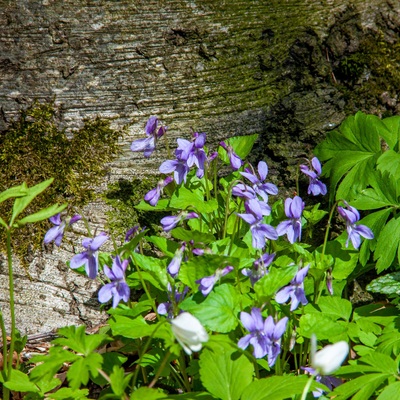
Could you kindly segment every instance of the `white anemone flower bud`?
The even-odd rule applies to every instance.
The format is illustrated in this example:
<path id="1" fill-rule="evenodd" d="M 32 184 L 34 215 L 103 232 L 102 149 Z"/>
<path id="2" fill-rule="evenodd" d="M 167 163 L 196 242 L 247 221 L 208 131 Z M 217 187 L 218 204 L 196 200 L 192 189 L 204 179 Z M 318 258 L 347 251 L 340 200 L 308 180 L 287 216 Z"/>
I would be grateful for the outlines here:
<path id="1" fill-rule="evenodd" d="M 311 338 L 311 366 L 316 370 L 319 375 L 330 375 L 339 368 L 344 361 L 347 356 L 349 352 L 349 344 L 345 341 L 340 341 L 334 344 L 325 346 L 324 348 L 316 352 L 316 337 L 313 335 Z"/>
<path id="2" fill-rule="evenodd" d="M 194 352 L 200 351 L 202 347 L 202 343 L 207 342 L 209 337 L 205 329 L 197 318 L 187 312 L 185 312 L 175 317 L 171 322 L 173 332 L 176 338 L 187 354 L 190 355 Z"/>

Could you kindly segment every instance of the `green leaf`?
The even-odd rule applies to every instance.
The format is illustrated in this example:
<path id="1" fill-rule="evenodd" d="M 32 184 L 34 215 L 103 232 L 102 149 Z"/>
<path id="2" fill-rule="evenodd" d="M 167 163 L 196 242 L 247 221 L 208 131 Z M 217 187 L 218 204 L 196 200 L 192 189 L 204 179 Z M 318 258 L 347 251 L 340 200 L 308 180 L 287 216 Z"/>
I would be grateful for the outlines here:
<path id="1" fill-rule="evenodd" d="M 112 374 L 113 370 L 118 369 L 123 363 L 127 361 L 128 357 L 120 353 L 112 352 L 106 352 L 101 354 L 103 359 L 102 364 L 102 370 L 111 378 L 110 374 Z M 107 385 L 107 380 L 100 374 L 97 376 L 91 378 L 95 384 L 102 386 Z"/>
<path id="2" fill-rule="evenodd" d="M 378 397 L 377 400 L 387 400 L 400 399 L 400 382 L 395 382 L 385 387 Z"/>
<path id="3" fill-rule="evenodd" d="M 25 209 L 33 200 L 36 197 L 41 193 L 55 180 L 51 178 L 32 187 L 28 188 L 28 192 L 26 196 L 16 198 L 14 203 L 12 215 L 10 223 L 11 227 L 13 225 L 15 220 Z"/>
<path id="4" fill-rule="evenodd" d="M 243 353 L 238 351 L 237 347 L 228 343 L 218 342 L 214 342 L 210 340 L 200 355 L 200 374 L 201 382 L 208 391 L 217 398 L 223 400 L 238 400 L 241 396 L 244 388 L 252 382 L 254 371 L 254 367 L 252 363 Z"/>
<path id="5" fill-rule="evenodd" d="M 85 385 L 89 382 L 89 377 L 92 376 L 96 377 L 98 375 L 98 371 L 102 366 L 102 358 L 100 354 L 92 352 L 85 357 L 81 357 L 70 366 L 67 373 L 67 377 L 70 385 L 72 389 L 79 389 L 81 384 Z"/>
<path id="6" fill-rule="evenodd" d="M 271 268 L 269 273 L 263 277 L 254 285 L 254 289 L 259 300 L 261 302 L 269 301 L 276 293 L 280 289 L 289 283 L 294 277 L 298 271 L 298 266 L 293 265 L 282 268 Z"/>
<path id="7" fill-rule="evenodd" d="M 15 223 L 19 226 L 22 226 L 28 223 L 32 223 L 45 220 L 51 217 L 52 216 L 57 214 L 64 210 L 67 206 L 66 202 L 65 204 L 61 205 L 55 204 L 39 211 L 26 217 L 25 217 Z"/>
<path id="8" fill-rule="evenodd" d="M 397 357 L 400 353 L 400 332 L 398 328 L 398 320 L 396 325 L 395 323 L 386 327 L 383 331 L 382 335 L 379 336 L 376 342 L 377 347 L 377 351 L 387 355 L 393 355 Z"/>
<path id="9" fill-rule="evenodd" d="M 25 182 L 18 186 L 12 187 L 0 193 L 0 203 L 1 203 L 10 198 L 18 197 L 22 197 L 28 194 L 28 189 L 26 184 Z"/>
<path id="10" fill-rule="evenodd" d="M 321 310 L 324 315 L 330 316 L 336 319 L 342 319 L 349 322 L 352 312 L 352 306 L 351 302 L 347 300 L 340 297 L 334 296 L 322 296 L 318 302 L 318 306 Z"/>
<path id="11" fill-rule="evenodd" d="M 332 318 L 322 313 L 316 312 L 317 313 L 312 312 L 301 316 L 300 323 L 299 334 L 304 337 L 309 338 L 314 334 L 317 336 L 318 340 L 328 340 L 345 332 L 347 327 L 336 321 Z M 306 305 L 305 312 L 309 309 Z"/>
<path id="12" fill-rule="evenodd" d="M 120 398 L 124 398 L 125 390 L 129 384 L 132 378 L 132 374 L 126 374 L 124 369 L 117 365 L 114 365 L 113 368 L 112 373 L 109 375 L 111 383 L 111 389 L 112 389 L 114 394 L 115 394 Z"/>
<path id="13" fill-rule="evenodd" d="M 158 201 L 158 203 L 154 206 L 152 206 L 143 200 L 141 200 L 141 201 L 138 205 L 134 206 L 134 208 L 142 211 L 166 211 L 170 209 L 169 204 L 169 199 L 162 199 Z"/>
<path id="14" fill-rule="evenodd" d="M 151 243 L 152 243 L 157 246 L 157 248 L 161 250 L 166 256 L 173 257 L 176 251 L 180 246 L 180 244 L 175 242 L 176 241 L 168 240 L 167 238 L 158 236 L 149 236 L 151 237 L 146 237 L 146 240 Z"/>
<path id="15" fill-rule="evenodd" d="M 162 260 L 137 253 L 131 253 L 131 257 L 134 261 L 137 266 L 143 271 L 149 272 L 163 288 L 167 289 L 168 280 L 166 268 L 164 259 Z"/>
<path id="16" fill-rule="evenodd" d="M 374 260 L 377 260 L 376 269 L 378 273 L 380 273 L 391 266 L 394 260 L 396 254 L 399 250 L 400 240 L 400 218 L 393 218 L 386 224 L 378 238 L 377 244 L 374 255 Z"/>
<path id="17" fill-rule="evenodd" d="M 109 324 L 112 330 L 113 335 L 115 336 L 119 335 L 128 338 L 135 339 L 143 337 L 150 336 L 155 329 L 159 324 L 154 324 L 150 325 L 141 316 L 134 319 L 119 315 L 115 315 L 109 320 Z"/>
<path id="18" fill-rule="evenodd" d="M 196 243 L 201 243 L 208 244 L 215 241 L 216 240 L 214 236 L 214 235 L 207 233 L 200 232 L 196 230 L 186 230 L 183 228 L 179 227 L 177 228 L 176 228 L 171 231 L 171 235 L 176 239 L 189 242 L 192 240 Z"/>
<path id="19" fill-rule="evenodd" d="M 378 158 L 377 163 L 377 169 L 382 172 L 387 172 L 391 175 L 397 177 L 400 175 L 400 154 L 392 150 L 387 150 Z"/>
<path id="20" fill-rule="evenodd" d="M 224 141 L 226 144 L 231 146 L 236 154 L 243 160 L 248 156 L 252 149 L 254 144 L 258 137 L 258 133 L 253 135 L 243 136 L 238 136 L 232 137 Z M 219 146 L 218 150 L 218 154 L 220 159 L 227 164 L 229 164 L 229 158 L 226 150 Z"/>
<path id="21" fill-rule="evenodd" d="M 387 295 L 400 295 L 400 272 L 396 272 L 381 276 L 380 276 L 372 281 L 367 285 L 367 290 L 371 292 L 384 294 Z"/>
<path id="22" fill-rule="evenodd" d="M 328 212 L 323 210 L 318 209 L 320 205 L 319 203 L 315 205 L 314 205 L 312 209 L 310 210 L 306 209 L 302 212 L 307 221 L 313 225 L 317 224 L 324 216 L 328 214 Z"/>
<path id="23" fill-rule="evenodd" d="M 391 116 L 393 117 L 389 117 L 382 120 L 383 123 L 386 128 L 386 130 L 380 130 L 380 134 L 386 142 L 391 150 L 396 150 L 395 147 L 397 143 L 397 146 L 400 138 L 400 117 L 398 116 Z"/>
<path id="24" fill-rule="evenodd" d="M 156 389 L 145 387 L 141 387 L 132 393 L 130 397 L 130 400 L 152 400 L 165 399 L 167 398 L 167 394 L 166 394 L 160 389 Z"/>
<path id="25" fill-rule="evenodd" d="M 171 197 L 170 202 L 170 206 L 176 209 L 181 210 L 191 209 L 192 210 L 203 203 L 204 199 L 203 193 L 199 190 L 192 191 L 184 186 L 180 186 L 175 191 Z"/>
<path id="26" fill-rule="evenodd" d="M 201 323 L 212 331 L 224 333 L 229 332 L 237 326 L 238 322 L 237 316 L 240 310 L 239 301 L 240 295 L 235 287 L 227 284 L 222 284 L 222 285 L 215 287 L 211 293 L 204 299 L 204 296 L 200 293 L 197 294 L 184 300 L 180 305 L 182 309 L 191 313 L 200 320 Z"/>
<path id="27" fill-rule="evenodd" d="M 11 374 L 8 380 L 4 384 L 5 387 L 11 390 L 18 392 L 31 392 L 38 393 L 40 390 L 34 383 L 30 381 L 29 376 L 22 372 L 18 370 L 12 369 Z"/>
<path id="28" fill-rule="evenodd" d="M 53 400 L 83 400 L 88 399 L 89 391 L 88 389 L 80 389 L 64 388 L 60 388 L 62 389 L 58 389 L 55 393 L 51 393 L 46 395 L 46 399 Z"/>
<path id="29" fill-rule="evenodd" d="M 274 376 L 262 379 L 256 380 L 246 387 L 242 395 L 242 400 L 282 400 L 290 398 L 296 395 L 300 395 L 303 391 L 306 385 L 308 378 L 306 375 L 296 376 Z M 311 390 L 315 389 L 316 385 L 312 385 Z"/>

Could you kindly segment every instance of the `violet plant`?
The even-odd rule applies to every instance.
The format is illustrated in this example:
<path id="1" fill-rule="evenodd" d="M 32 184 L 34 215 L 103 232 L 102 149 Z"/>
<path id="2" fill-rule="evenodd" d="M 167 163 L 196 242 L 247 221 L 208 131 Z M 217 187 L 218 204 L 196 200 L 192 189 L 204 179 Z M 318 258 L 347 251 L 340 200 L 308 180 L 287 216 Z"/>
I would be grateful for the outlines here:
<path id="1" fill-rule="evenodd" d="M 62 328 L 48 355 L 33 357 L 31 371 L 23 376 L 31 399 L 49 398 L 57 384 L 55 374 L 67 362 L 69 366 L 66 375 L 68 385 L 57 391 L 68 398 L 89 398 L 89 381 L 101 388 L 100 398 L 141 399 L 273 399 L 350 398 L 355 394 L 361 399 L 398 390 L 397 348 L 389 345 L 387 335 L 396 335 L 397 308 L 372 304 L 365 306 L 353 305 L 347 296 L 353 275 L 362 271 L 368 257 L 365 246 L 373 253 L 376 232 L 383 229 L 375 219 L 361 218 L 352 198 L 339 198 L 331 203 L 329 212 L 322 210 L 317 202 L 328 193 L 323 179 L 324 168 L 316 157 L 298 167 L 301 173 L 296 195 L 284 198 L 270 179 L 267 162 L 263 159 L 255 166 L 248 160 L 257 135 L 230 138 L 220 143 L 219 149 L 207 149 L 207 134 L 194 132 L 191 139 L 178 138 L 175 158 L 161 163 L 159 185 L 147 193 L 136 209 L 165 213 L 167 217 L 160 218 L 161 235 L 148 236 L 145 229 L 134 227 L 109 251 L 101 251 L 111 234 L 88 235 L 82 242 L 83 250 L 70 260 L 70 267 L 100 282 L 98 297 L 109 315 L 108 325 L 96 334 L 85 334 L 84 328 Z M 166 136 L 166 130 L 157 131 L 158 119 L 151 116 L 146 126 L 146 138 L 132 143 L 133 151 L 142 151 L 147 158 L 154 151 L 156 141 Z M 3 375 L 5 388 L 16 385 L 12 374 Z M 318 352 L 315 336 L 325 347 Z M 232 170 L 220 176 L 221 165 Z M 54 228 L 47 237 L 58 238 Z M 143 252 L 144 244 L 153 251 Z M 99 347 L 110 351 L 97 352 Z"/>

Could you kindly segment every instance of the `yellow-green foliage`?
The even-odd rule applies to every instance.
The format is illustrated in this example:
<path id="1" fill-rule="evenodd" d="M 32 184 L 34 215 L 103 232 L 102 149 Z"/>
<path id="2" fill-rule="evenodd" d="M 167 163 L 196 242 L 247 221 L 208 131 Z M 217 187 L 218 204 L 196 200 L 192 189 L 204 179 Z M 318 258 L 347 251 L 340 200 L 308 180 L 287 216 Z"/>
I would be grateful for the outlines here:
<path id="1" fill-rule="evenodd" d="M 56 117 L 57 113 L 54 104 L 44 103 L 34 103 L 31 107 L 21 112 L 19 119 L 12 124 L 8 130 L 0 133 L 0 191 L 19 184 L 25 181 L 30 187 L 51 177 L 55 178 L 53 184 L 35 200 L 26 212 L 31 213 L 39 208 L 58 202 L 68 202 L 70 209 L 84 204 L 93 198 L 94 189 L 106 171 L 105 165 L 117 154 L 119 148 L 117 142 L 120 132 L 110 128 L 109 121 L 98 118 L 84 121 L 84 126 L 80 129 L 73 132 L 71 138 L 67 137 L 65 130 L 58 126 Z M 43 223 L 25 227 L 16 237 L 13 244 L 15 252 L 21 256 L 26 256 L 29 249 L 37 248 L 43 240 L 43 234 L 49 226 L 47 221 Z M 6 202 L 0 205 L 0 215 L 6 218 L 12 203 Z M 4 248 L 4 241 L 0 235 L 1 247 Z"/>

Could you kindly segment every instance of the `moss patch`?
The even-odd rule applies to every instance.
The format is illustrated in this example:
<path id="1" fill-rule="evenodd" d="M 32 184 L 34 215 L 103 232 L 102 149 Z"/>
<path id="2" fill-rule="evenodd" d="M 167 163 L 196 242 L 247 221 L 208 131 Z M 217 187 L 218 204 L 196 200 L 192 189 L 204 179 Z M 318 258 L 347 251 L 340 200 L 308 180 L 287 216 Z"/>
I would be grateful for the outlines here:
<path id="1" fill-rule="evenodd" d="M 91 120 L 85 120 L 82 128 L 73 132 L 72 137 L 68 138 L 64 129 L 59 127 L 58 110 L 53 103 L 35 103 L 21 113 L 19 117 L 6 131 L 0 132 L 0 191 L 25 182 L 29 187 L 50 178 L 54 178 L 53 184 L 33 202 L 25 212 L 29 214 L 56 202 L 61 203 L 68 202 L 70 211 L 74 208 L 83 206 L 94 197 L 94 189 L 106 172 L 106 163 L 112 160 L 119 151 L 119 147 L 117 141 L 121 132 L 111 129 L 109 121 L 98 118 Z M 41 245 L 44 233 L 49 227 L 49 223 L 45 221 L 39 224 L 29 225 L 20 230 L 14 232 L 14 240 L 13 245 L 15 253 L 28 263 L 29 253 Z M 9 219 L 12 204 L 11 200 L 0 204 L 0 214 L 5 220 Z M 3 239 L 0 246 L 5 247 Z"/>

